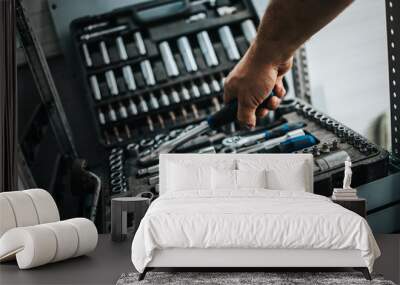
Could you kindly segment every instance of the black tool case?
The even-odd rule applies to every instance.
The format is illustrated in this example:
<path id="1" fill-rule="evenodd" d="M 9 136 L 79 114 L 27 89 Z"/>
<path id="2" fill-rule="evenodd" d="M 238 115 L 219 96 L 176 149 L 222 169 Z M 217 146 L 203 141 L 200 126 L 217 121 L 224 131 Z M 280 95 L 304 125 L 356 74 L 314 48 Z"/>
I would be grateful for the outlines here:
<path id="1" fill-rule="evenodd" d="M 150 152 L 160 144 L 185 132 L 220 109 L 223 103 L 223 80 L 248 48 L 259 22 L 257 14 L 251 2 L 245 0 L 152 1 L 125 7 L 103 14 L 76 19 L 71 25 L 71 34 L 82 79 L 93 120 L 95 120 L 98 138 L 110 154 L 109 160 L 104 162 L 102 201 L 100 209 L 102 219 L 98 223 L 100 231 L 109 231 L 111 197 L 137 195 L 156 196 L 158 191 L 157 165 L 139 165 L 138 158 L 139 153 Z M 305 122 L 304 130 L 316 139 L 316 144 L 294 151 L 315 154 L 315 193 L 329 196 L 333 187 L 340 187 L 342 182 L 345 156 L 349 155 L 353 163 L 353 187 L 387 175 L 388 169 L 388 153 L 352 130 L 300 100 L 292 99 L 283 103 L 281 108 L 258 123 L 258 127 L 252 132 L 242 132 L 233 123 L 218 130 L 214 130 L 195 138 L 173 151 L 180 152 L 227 152 L 221 143 L 224 138 L 236 135 L 249 135 L 278 127 L 284 123 Z M 216 56 L 205 56 L 202 50 L 208 43 L 208 37 Z M 237 50 L 227 50 L 222 39 L 235 41 Z M 163 60 L 171 52 L 175 64 L 166 65 Z M 196 65 L 183 55 L 189 48 Z M 149 67 L 154 76 L 149 75 Z"/>

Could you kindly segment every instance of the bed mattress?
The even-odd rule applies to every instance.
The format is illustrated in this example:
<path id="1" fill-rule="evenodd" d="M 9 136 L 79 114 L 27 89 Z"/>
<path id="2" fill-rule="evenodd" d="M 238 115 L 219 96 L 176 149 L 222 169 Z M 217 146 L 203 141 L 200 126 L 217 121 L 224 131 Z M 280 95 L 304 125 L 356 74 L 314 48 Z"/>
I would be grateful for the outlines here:
<path id="1" fill-rule="evenodd" d="M 199 191 L 189 191 L 166 193 L 153 202 L 140 224 L 133 241 L 132 248 L 132 261 L 137 271 L 142 272 L 153 258 L 156 250 L 177 248 L 182 249 L 222 249 L 310 249 L 359 250 L 366 266 L 372 271 L 374 260 L 381 254 L 366 220 L 360 216 L 334 203 L 326 197 L 304 192 L 257 189 L 247 189 L 229 193 L 225 192 L 220 196 L 199 195 Z"/>

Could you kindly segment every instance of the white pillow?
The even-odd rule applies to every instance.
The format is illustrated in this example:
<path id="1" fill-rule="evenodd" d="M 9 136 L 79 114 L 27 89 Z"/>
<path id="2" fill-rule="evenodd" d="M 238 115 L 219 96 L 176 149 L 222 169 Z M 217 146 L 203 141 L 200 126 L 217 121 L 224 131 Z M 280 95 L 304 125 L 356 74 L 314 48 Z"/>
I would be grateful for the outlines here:
<path id="1" fill-rule="evenodd" d="M 237 159 L 238 170 L 249 170 L 254 171 L 262 169 L 266 169 L 267 173 L 266 176 L 267 184 L 267 188 L 273 190 L 302 191 L 308 191 L 307 189 L 312 189 L 312 180 L 310 181 L 309 173 L 310 173 L 308 162 L 303 154 L 298 156 L 281 154 L 269 157 L 265 154 L 265 158 L 243 159 Z"/>
<path id="2" fill-rule="evenodd" d="M 237 186 L 236 174 L 236 170 L 212 168 L 212 189 L 215 190 L 227 190 L 231 191 L 236 190 Z"/>
<path id="3" fill-rule="evenodd" d="M 273 190 L 301 191 L 305 192 L 306 190 L 307 181 L 308 177 L 305 177 L 305 173 L 303 169 L 305 165 L 303 164 L 296 167 L 289 168 L 284 171 L 280 169 L 271 169 L 266 172 L 267 176 L 267 188 Z"/>
<path id="4" fill-rule="evenodd" d="M 266 174 L 266 170 L 238 170 L 220 169 L 212 168 L 212 187 L 214 191 L 220 192 L 221 190 L 228 191 L 232 191 L 237 190 L 241 188 L 267 188 Z"/>
<path id="5" fill-rule="evenodd" d="M 190 190 L 207 189 L 211 189 L 211 167 L 200 166 L 196 166 L 192 165 L 189 168 L 187 165 L 176 163 L 169 163 L 168 168 L 169 166 L 168 172 L 169 176 L 167 181 L 168 183 L 167 187 L 168 191 L 181 191 Z"/>
<path id="6" fill-rule="evenodd" d="M 237 187 L 240 188 L 267 188 L 267 179 L 266 175 L 267 171 L 264 169 L 262 170 L 236 170 L 236 175 Z"/>

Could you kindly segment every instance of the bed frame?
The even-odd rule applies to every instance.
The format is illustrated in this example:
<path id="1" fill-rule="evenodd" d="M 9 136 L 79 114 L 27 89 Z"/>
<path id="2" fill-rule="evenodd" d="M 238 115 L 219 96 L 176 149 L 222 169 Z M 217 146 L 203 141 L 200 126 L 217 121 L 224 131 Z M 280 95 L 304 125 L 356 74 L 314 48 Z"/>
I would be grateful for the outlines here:
<path id="1" fill-rule="evenodd" d="M 229 268 L 235 271 L 244 271 L 256 268 L 261 270 L 268 268 L 284 268 L 290 270 L 290 268 L 332 268 L 352 268 L 362 272 L 367 281 L 372 279 L 359 250 L 351 250 L 347 249 L 341 250 L 319 249 L 276 249 L 232 248 L 209 248 L 205 249 L 191 248 L 170 248 L 156 250 L 151 261 L 139 276 L 139 280 L 143 280 L 147 272 L 156 268 L 200 268 L 213 270 L 219 268 Z M 162 187 L 167 179 L 167 161 L 179 160 L 205 160 L 209 163 L 222 159 L 232 159 L 249 158 L 249 154 L 220 154 L 216 155 L 198 154 L 168 154 L 160 156 L 160 194 L 167 190 Z M 274 159 L 299 160 L 304 160 L 306 163 L 304 176 L 309 178 L 306 182 L 306 190 L 313 193 L 313 160 L 312 155 L 304 154 L 268 154 L 268 163 L 273 163 Z M 266 159 L 266 154 L 252 154 L 251 159 L 259 158 Z"/>
<path id="2" fill-rule="evenodd" d="M 206 268 L 212 270 L 214 268 L 229 268 L 238 271 L 244 271 L 255 268 L 259 269 L 268 268 L 287 268 L 289 272 L 291 268 L 342 268 L 346 267 L 361 271 L 367 280 L 372 279 L 359 250 L 337 250 L 315 249 L 239 249 L 235 248 L 217 249 L 213 248 L 207 249 L 179 248 L 170 248 L 172 249 L 156 250 L 154 253 L 153 259 L 139 276 L 139 280 L 143 280 L 147 272 L 156 268 Z"/>

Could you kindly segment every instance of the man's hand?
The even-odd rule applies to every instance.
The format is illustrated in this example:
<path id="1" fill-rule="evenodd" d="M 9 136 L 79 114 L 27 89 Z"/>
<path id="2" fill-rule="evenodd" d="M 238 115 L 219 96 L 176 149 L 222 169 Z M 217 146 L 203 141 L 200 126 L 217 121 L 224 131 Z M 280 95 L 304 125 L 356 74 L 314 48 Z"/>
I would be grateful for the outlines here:
<path id="1" fill-rule="evenodd" d="M 337 0 L 333 1 L 307 0 L 300 1 L 296 0 L 270 0 L 270 3 L 261 21 L 256 38 L 242 59 L 232 71 L 227 78 L 224 85 L 224 99 L 226 103 L 234 98 L 238 98 L 238 119 L 241 124 L 249 128 L 255 127 L 256 116 L 266 116 L 268 109 L 256 109 L 273 89 L 278 97 L 271 98 L 268 108 L 275 109 L 279 106 L 280 100 L 286 93 L 282 83 L 283 76 L 291 67 L 293 54 L 305 41 L 331 21 L 350 4 L 353 0 Z"/>
<path id="2" fill-rule="evenodd" d="M 238 112 L 237 117 L 240 124 L 245 127 L 250 129 L 255 127 L 256 123 L 256 117 L 263 117 L 267 115 L 269 109 L 274 110 L 279 106 L 281 99 L 286 93 L 283 83 L 283 75 L 291 68 L 292 62 L 292 58 L 281 62 L 272 60 L 267 64 L 264 57 L 262 64 L 259 60 L 258 62 L 254 44 L 244 56 L 230 73 L 224 83 L 224 100 L 226 104 L 235 97 L 238 101 Z M 257 108 L 266 98 L 273 89 L 276 95 L 268 100 L 268 108 Z"/>

